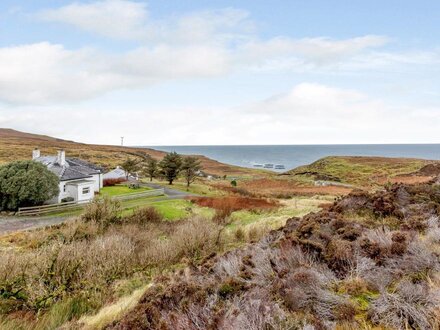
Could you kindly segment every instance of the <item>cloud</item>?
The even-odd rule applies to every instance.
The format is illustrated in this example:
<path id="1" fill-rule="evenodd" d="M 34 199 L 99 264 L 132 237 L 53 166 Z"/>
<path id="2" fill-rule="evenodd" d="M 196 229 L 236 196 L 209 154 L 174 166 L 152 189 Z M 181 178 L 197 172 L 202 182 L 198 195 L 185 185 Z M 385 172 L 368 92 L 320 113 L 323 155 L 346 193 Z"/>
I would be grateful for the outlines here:
<path id="1" fill-rule="evenodd" d="M 176 79 L 206 78 L 220 76 L 236 71 L 241 71 L 284 58 L 296 57 L 296 66 L 302 70 L 306 67 L 304 63 L 337 61 L 370 46 L 380 44 L 380 38 L 365 37 L 358 39 L 337 41 L 312 39 L 286 42 L 267 42 L 266 45 L 254 43 L 237 49 L 209 42 L 205 43 L 173 44 L 160 43 L 152 46 L 142 46 L 115 54 L 91 48 L 72 50 L 66 49 L 63 45 L 46 42 L 17 46 L 0 48 L 0 99 L 10 103 L 25 104 L 79 101 L 95 97 L 110 91 L 129 88 L 139 88 Z M 204 39 L 198 35 L 197 40 Z"/>
<path id="2" fill-rule="evenodd" d="M 137 2 L 120 0 L 105 0 L 84 4 L 78 3 L 74 3 L 55 9 L 47 9 L 40 12 L 37 15 L 40 19 L 51 22 L 63 23 L 72 25 L 82 30 L 92 32 L 106 37 L 126 39 L 134 39 L 141 38 L 145 33 L 146 26 L 145 24 L 148 17 L 148 12 L 145 4 Z"/>
<path id="3" fill-rule="evenodd" d="M 289 56 L 292 56 L 305 62 L 313 63 L 319 65 L 323 65 L 344 60 L 351 56 L 358 54 L 368 49 L 380 47 L 386 45 L 389 41 L 388 37 L 371 35 L 341 40 L 337 40 L 322 37 L 314 38 L 295 39 L 283 37 L 278 37 L 264 41 L 258 41 L 245 43 L 241 48 L 245 58 L 251 56 L 257 61 Z"/>
<path id="4" fill-rule="evenodd" d="M 135 108 L 121 110 L 110 105 L 99 108 L 92 108 L 84 104 L 66 107 L 61 112 L 58 106 L 45 107 L 43 112 L 40 108 L 19 108 L 20 116 L 16 116 L 15 110 L 0 110 L 0 127 L 10 126 L 27 131 L 35 131 L 41 127 L 41 132 L 59 137 L 93 143 L 118 143 L 119 136 L 125 136 L 128 144 L 137 145 L 212 144 L 257 144 L 377 143 L 410 143 L 433 142 L 432 137 L 436 135 L 440 127 L 439 113 L 440 107 L 401 107 L 369 96 L 356 90 L 339 88 L 315 83 L 302 83 L 293 87 L 290 91 L 250 104 L 244 104 L 234 107 L 151 107 L 147 110 Z M 58 125 L 65 120 L 65 112 L 69 113 L 69 125 Z"/>
<path id="5" fill-rule="evenodd" d="M 105 0 L 89 3 L 74 3 L 59 8 L 43 10 L 37 13 L 36 17 L 43 21 L 67 24 L 82 30 L 113 39 L 120 39 L 137 40 L 144 43 L 152 42 L 195 43 L 222 43 L 241 38 L 247 33 L 253 31 L 254 24 L 248 19 L 249 15 L 247 11 L 231 8 L 199 11 L 165 19 L 153 19 L 148 11 L 146 4 L 127 0 Z"/>
<path id="6" fill-rule="evenodd" d="M 100 95 L 113 90 L 128 88 L 138 88 L 162 81 L 184 78 L 213 76 L 224 72 L 227 68 L 227 54 L 221 50 L 208 47 L 198 46 L 175 48 L 160 46 L 151 49 L 141 48 L 121 54 L 113 55 L 100 52 L 92 49 L 68 50 L 62 46 L 44 42 L 40 43 L 14 47 L 0 48 L 0 99 L 9 103 L 24 104 L 43 104 L 55 102 L 64 102 L 79 101 Z"/>
<path id="7" fill-rule="evenodd" d="M 358 72 L 371 69 L 403 65 L 405 69 L 439 62 L 440 55 L 435 52 L 399 53 L 385 52 L 381 49 L 389 43 L 389 37 L 369 35 L 343 39 L 334 39 L 326 37 L 300 38 L 281 36 L 266 39 L 259 37 L 255 24 L 247 11 L 233 8 L 197 11 L 158 19 L 152 16 L 144 2 L 121 0 L 102 0 L 94 2 L 81 3 L 77 2 L 53 9 L 42 10 L 35 15 L 43 21 L 67 24 L 85 31 L 109 38 L 135 40 L 135 46 L 122 45 L 116 53 L 103 49 L 90 48 L 68 49 L 63 44 L 54 44 L 46 41 L 23 45 L 0 48 L 0 101 L 18 104 L 44 104 L 76 102 L 89 99 L 116 90 L 142 88 L 169 81 L 221 77 L 234 73 L 257 74 L 261 71 L 266 72 L 326 73 L 335 74 L 346 71 Z"/>
<path id="8" fill-rule="evenodd" d="M 94 51 L 85 49 L 76 51 L 67 50 L 61 45 L 55 45 L 44 42 L 35 44 L 4 48 L 0 49 L 0 94 L 2 100 L 13 103 L 45 103 L 53 101 L 70 101 L 88 98 L 112 89 L 121 87 L 127 84 L 127 80 L 113 72 L 98 69 L 97 55 Z"/>

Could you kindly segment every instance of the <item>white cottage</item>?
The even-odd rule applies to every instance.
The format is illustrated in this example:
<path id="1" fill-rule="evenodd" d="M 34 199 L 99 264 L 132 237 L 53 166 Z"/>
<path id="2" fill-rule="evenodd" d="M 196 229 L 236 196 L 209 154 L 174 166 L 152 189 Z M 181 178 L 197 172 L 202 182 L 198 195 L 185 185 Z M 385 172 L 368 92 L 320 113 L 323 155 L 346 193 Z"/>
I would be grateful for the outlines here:
<path id="1" fill-rule="evenodd" d="M 59 150 L 56 156 L 40 156 L 40 149 L 35 149 L 32 154 L 32 159 L 45 165 L 48 169 L 59 177 L 59 194 L 47 203 L 60 203 L 69 199 L 78 202 L 88 201 L 94 197 L 94 192 L 98 193 L 103 186 L 103 176 L 100 168 L 86 161 L 75 158 L 65 158 L 65 150 Z"/>
<path id="2" fill-rule="evenodd" d="M 126 174 L 124 170 L 119 166 L 116 167 L 116 168 L 104 174 L 103 177 L 104 180 L 109 179 L 126 179 Z"/>

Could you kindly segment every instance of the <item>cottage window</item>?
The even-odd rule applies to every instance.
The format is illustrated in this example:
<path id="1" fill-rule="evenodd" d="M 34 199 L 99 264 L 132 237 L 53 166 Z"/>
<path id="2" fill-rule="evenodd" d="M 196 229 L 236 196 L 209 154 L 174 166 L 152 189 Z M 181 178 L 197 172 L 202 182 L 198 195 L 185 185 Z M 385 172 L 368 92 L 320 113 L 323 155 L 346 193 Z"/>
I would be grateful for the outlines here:
<path id="1" fill-rule="evenodd" d="M 88 194 L 90 192 L 90 188 L 88 187 L 86 187 L 82 189 L 82 194 Z"/>

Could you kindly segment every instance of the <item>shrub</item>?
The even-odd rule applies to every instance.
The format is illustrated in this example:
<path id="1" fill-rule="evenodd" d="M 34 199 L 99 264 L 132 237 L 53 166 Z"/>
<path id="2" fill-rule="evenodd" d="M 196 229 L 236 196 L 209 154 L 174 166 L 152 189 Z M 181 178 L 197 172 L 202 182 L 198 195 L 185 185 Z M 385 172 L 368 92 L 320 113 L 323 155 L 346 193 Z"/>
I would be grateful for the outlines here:
<path id="1" fill-rule="evenodd" d="M 266 224 L 254 224 L 247 227 L 247 240 L 250 242 L 255 242 L 257 241 L 265 235 L 270 229 L 270 227 Z"/>
<path id="2" fill-rule="evenodd" d="M 330 242 L 327 247 L 325 256 L 328 261 L 331 268 L 338 272 L 343 272 L 347 271 L 350 266 L 354 263 L 353 246 L 349 241 L 335 239 Z"/>
<path id="3" fill-rule="evenodd" d="M 57 176 L 49 170 L 43 164 L 33 161 L 18 161 L 6 165 L 0 166 L 0 210 L 16 210 L 20 207 L 39 205 L 57 195 L 59 191 L 58 185 L 59 181 Z"/>
<path id="4" fill-rule="evenodd" d="M 390 251 L 393 254 L 398 255 L 402 255 L 406 252 L 407 248 L 407 245 L 405 241 L 405 243 L 399 242 L 393 242 L 391 246 Z"/>
<path id="5" fill-rule="evenodd" d="M 341 284 L 342 291 L 344 291 L 348 294 L 354 296 L 358 296 L 367 292 L 368 290 L 367 284 L 362 278 L 356 277 L 358 278 L 350 278 Z"/>
<path id="6" fill-rule="evenodd" d="M 256 226 L 252 226 L 247 232 L 248 236 L 248 239 L 250 242 L 255 241 L 259 238 L 259 232 L 257 227 Z"/>
<path id="7" fill-rule="evenodd" d="M 354 318 L 357 312 L 356 308 L 355 307 L 352 303 L 348 302 L 344 302 L 336 306 L 335 311 L 335 318 L 339 321 L 353 321 Z"/>
<path id="8" fill-rule="evenodd" d="M 407 219 L 405 225 L 404 224 L 404 229 L 420 231 L 421 232 L 425 230 L 428 226 L 427 223 L 427 219 L 422 215 L 414 215 Z"/>
<path id="9" fill-rule="evenodd" d="M 243 229 L 242 228 L 238 228 L 234 233 L 234 235 L 237 241 L 243 241 L 245 237 L 245 233 Z"/>
<path id="10" fill-rule="evenodd" d="M 229 218 L 233 211 L 232 208 L 231 208 L 226 205 L 224 207 L 220 209 L 216 209 L 213 219 L 214 222 L 220 225 L 224 225 L 228 222 L 228 218 Z"/>
<path id="11" fill-rule="evenodd" d="M 193 218 L 179 224 L 175 231 L 170 239 L 174 248 L 182 254 L 180 255 L 194 259 L 199 259 L 203 256 L 215 251 L 218 243 L 218 237 L 220 228 L 216 225 L 208 220 L 203 218 Z"/>
<path id="12" fill-rule="evenodd" d="M 145 207 L 147 208 L 143 208 L 137 209 L 135 210 L 132 215 L 123 220 L 127 221 L 125 222 L 140 224 L 140 225 L 144 225 L 150 223 L 157 223 L 162 221 L 163 220 L 163 216 L 153 207 Z"/>
<path id="13" fill-rule="evenodd" d="M 103 185 L 104 187 L 111 186 L 115 186 L 115 185 L 126 181 L 126 179 L 124 178 L 115 178 L 113 179 L 104 179 L 103 181 Z"/>
<path id="14" fill-rule="evenodd" d="M 62 204 L 63 203 L 72 202 L 74 201 L 74 198 L 72 197 L 68 197 L 61 199 Z"/>
<path id="15" fill-rule="evenodd" d="M 410 328 L 419 329 L 431 329 L 436 316 L 436 310 L 439 306 L 440 300 L 440 295 L 438 291 L 431 291 L 426 284 L 414 284 L 408 281 L 404 281 L 398 285 L 395 292 L 391 293 L 387 292 L 383 292 L 379 298 L 372 302 L 370 313 L 370 318 L 374 323 L 384 325 L 396 329 L 406 329 Z"/>
<path id="16" fill-rule="evenodd" d="M 229 278 L 221 285 L 218 291 L 219 296 L 224 299 L 228 298 L 228 297 L 238 293 L 245 288 L 244 284 L 241 282 L 235 279 L 231 278 Z"/>
<path id="17" fill-rule="evenodd" d="M 86 206 L 85 210 L 81 218 L 86 222 L 92 221 L 97 223 L 103 228 L 105 228 L 112 224 L 119 223 L 121 220 L 120 215 L 121 209 L 121 205 L 120 201 L 112 199 L 108 197 L 105 197 L 101 199 L 96 199 Z"/>

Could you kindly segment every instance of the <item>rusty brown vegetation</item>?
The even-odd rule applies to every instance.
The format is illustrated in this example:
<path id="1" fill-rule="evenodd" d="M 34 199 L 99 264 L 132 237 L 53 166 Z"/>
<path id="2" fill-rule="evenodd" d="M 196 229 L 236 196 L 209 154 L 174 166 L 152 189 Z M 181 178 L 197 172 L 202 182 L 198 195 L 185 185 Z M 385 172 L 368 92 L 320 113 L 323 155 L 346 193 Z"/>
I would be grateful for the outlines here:
<path id="1" fill-rule="evenodd" d="M 330 185 L 328 186 L 315 186 L 313 182 L 303 183 L 291 179 L 281 178 L 257 178 L 247 180 L 242 184 L 245 188 L 242 188 L 252 195 L 257 196 L 265 196 L 277 198 L 283 198 L 301 195 L 346 195 L 352 191 L 352 188 L 347 187 Z"/>

